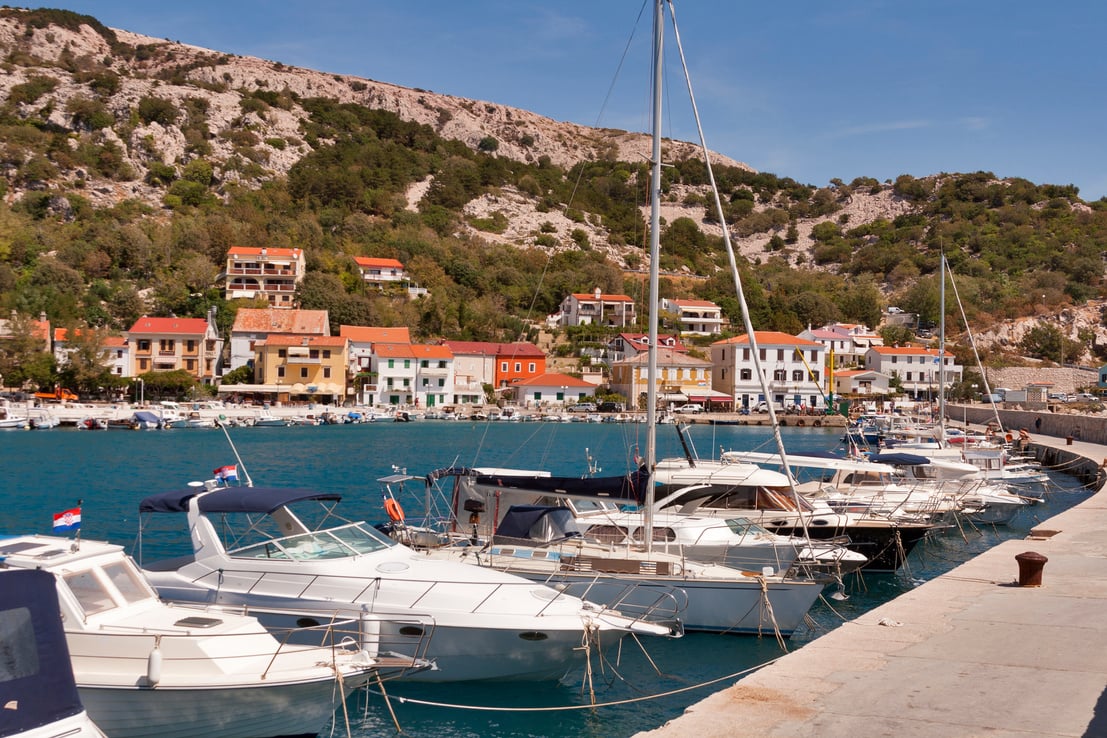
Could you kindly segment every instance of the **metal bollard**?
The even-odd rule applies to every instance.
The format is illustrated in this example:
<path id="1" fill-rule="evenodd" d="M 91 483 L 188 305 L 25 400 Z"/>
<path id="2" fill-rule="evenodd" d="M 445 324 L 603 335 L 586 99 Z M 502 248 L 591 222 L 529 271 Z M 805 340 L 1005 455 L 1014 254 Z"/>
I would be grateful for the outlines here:
<path id="1" fill-rule="evenodd" d="M 1019 566 L 1019 574 L 1018 583 L 1020 587 L 1040 587 L 1042 583 L 1042 574 L 1045 563 L 1049 560 L 1044 555 L 1034 552 L 1025 552 L 1014 556 Z"/>

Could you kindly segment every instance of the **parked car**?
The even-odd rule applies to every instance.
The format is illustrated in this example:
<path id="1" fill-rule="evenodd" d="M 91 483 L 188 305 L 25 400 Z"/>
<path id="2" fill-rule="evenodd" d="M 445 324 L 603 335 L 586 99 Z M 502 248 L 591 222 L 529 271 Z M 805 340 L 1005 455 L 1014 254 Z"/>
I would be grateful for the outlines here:
<path id="1" fill-rule="evenodd" d="M 689 403 L 676 408 L 675 411 L 679 413 L 686 413 L 697 414 L 704 411 L 703 405 L 698 403 Z"/>
<path id="2" fill-rule="evenodd" d="M 576 412 L 593 413 L 597 411 L 597 407 L 595 403 L 589 403 L 585 402 L 576 404 L 568 408 L 568 412 Z"/>
<path id="3" fill-rule="evenodd" d="M 625 411 L 624 403 L 621 402 L 605 401 L 597 404 L 597 411 L 604 413 L 617 413 Z"/>

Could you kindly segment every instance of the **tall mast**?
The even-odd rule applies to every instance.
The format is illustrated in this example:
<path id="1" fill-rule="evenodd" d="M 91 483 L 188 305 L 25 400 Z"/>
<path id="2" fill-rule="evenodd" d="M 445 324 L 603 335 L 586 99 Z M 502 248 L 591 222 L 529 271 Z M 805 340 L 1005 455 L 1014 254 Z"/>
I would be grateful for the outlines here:
<path id="1" fill-rule="evenodd" d="M 938 380 L 939 443 L 944 441 L 945 410 L 945 365 L 944 361 L 945 345 L 945 305 L 946 261 L 943 252 L 940 258 L 940 307 L 938 363 L 939 361 Z"/>
<path id="2" fill-rule="evenodd" d="M 646 493 L 645 518 L 645 531 L 652 531 L 654 494 L 653 475 L 656 459 L 658 327 L 660 191 L 661 187 L 661 135 L 663 44 L 663 0 L 654 0 L 653 35 L 653 91 L 651 101 L 652 118 L 651 123 L 652 138 L 650 196 L 650 247 L 648 327 L 649 342 L 647 349 L 647 406 L 646 463 L 649 476 Z M 652 534 L 647 532 L 646 540 L 647 552 L 652 548 Z"/>

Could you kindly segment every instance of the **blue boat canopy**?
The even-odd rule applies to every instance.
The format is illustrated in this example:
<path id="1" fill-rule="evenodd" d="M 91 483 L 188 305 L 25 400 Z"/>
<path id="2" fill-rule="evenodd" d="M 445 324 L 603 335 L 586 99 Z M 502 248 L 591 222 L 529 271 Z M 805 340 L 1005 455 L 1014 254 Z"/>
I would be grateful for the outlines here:
<path id="1" fill-rule="evenodd" d="M 161 419 L 157 414 L 147 411 L 135 411 L 133 415 L 134 418 L 139 421 L 149 423 L 155 423 L 160 425 Z"/>
<path id="2" fill-rule="evenodd" d="M 139 505 L 140 513 L 187 512 L 190 500 L 198 495 L 203 495 L 200 499 L 199 508 L 202 513 L 260 513 L 269 514 L 280 507 L 304 500 L 341 501 L 341 494 L 305 489 L 289 488 L 235 487 L 222 488 L 209 492 L 200 487 L 162 493 L 144 498 Z"/>
<path id="3" fill-rule="evenodd" d="M 65 718 L 80 714 L 83 710 L 72 672 L 69 652 L 61 618 L 55 575 L 43 570 L 8 570 L 0 574 L 0 585 L 5 596 L 0 608 L 0 621 L 3 625 L 2 644 L 5 655 L 0 693 L 8 706 L 17 704 L 17 709 L 4 709 L 0 722 L 0 735 L 20 734 Z"/>
<path id="4" fill-rule="evenodd" d="M 930 459 L 924 456 L 900 452 L 892 452 L 890 453 L 884 453 L 870 454 L 869 459 L 874 462 L 887 464 L 897 466 L 915 466 L 926 465 L 930 463 Z"/>

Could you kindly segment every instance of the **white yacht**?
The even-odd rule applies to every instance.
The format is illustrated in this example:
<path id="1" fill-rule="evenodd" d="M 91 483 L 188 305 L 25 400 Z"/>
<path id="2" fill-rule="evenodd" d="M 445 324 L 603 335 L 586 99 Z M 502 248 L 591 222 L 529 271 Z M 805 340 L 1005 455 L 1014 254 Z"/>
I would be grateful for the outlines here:
<path id="1" fill-rule="evenodd" d="M 162 602 L 121 547 L 103 542 L 21 534 L 0 539 L 0 567 L 11 570 L 42 570 L 54 577 L 68 650 L 78 693 L 90 718 L 111 738 L 190 738 L 219 735 L 223 738 L 266 738 L 291 735 L 314 735 L 324 729 L 346 697 L 374 676 L 377 661 L 359 642 L 333 643 L 320 647 L 283 644 L 254 618 L 239 612 L 172 605 Z"/>
<path id="2" fill-rule="evenodd" d="M 630 631 L 654 635 L 671 635 L 671 627 L 640 621 L 513 575 L 455 562 L 433 560 L 397 543 L 364 522 L 339 520 L 335 508 L 341 495 L 308 490 L 247 487 L 218 487 L 214 481 L 150 497 L 140 503 L 140 513 L 175 513 L 185 515 L 193 553 L 178 559 L 143 564 L 146 574 L 162 596 L 170 600 L 295 610 L 310 618 L 375 616 L 382 618 L 380 636 L 401 644 L 405 654 L 426 641 L 426 654 L 438 668 L 417 673 L 410 678 L 434 681 L 497 679 L 558 679 L 585 663 L 583 644 L 595 636 L 614 642 Z"/>

